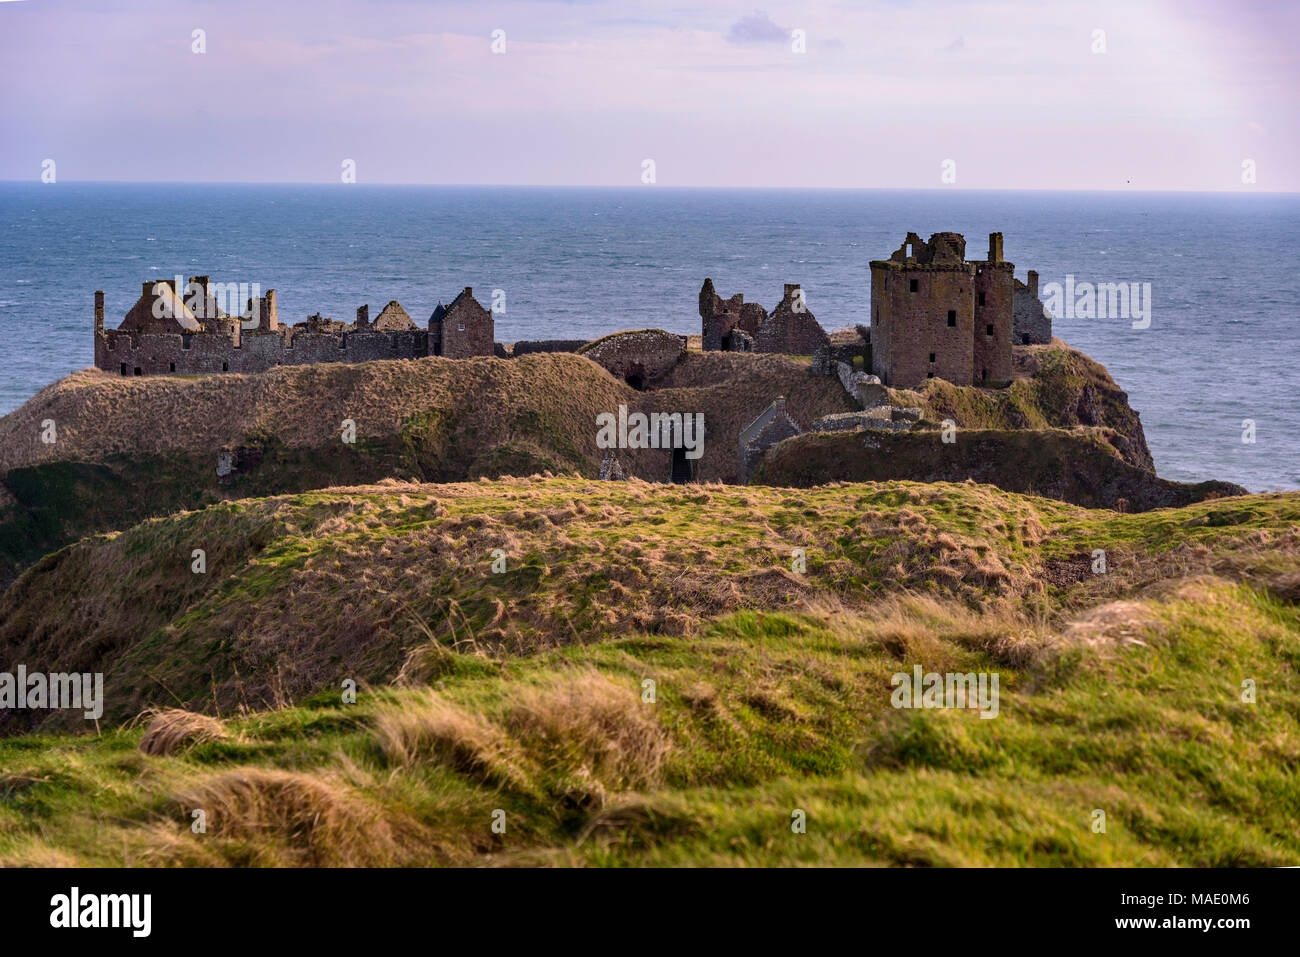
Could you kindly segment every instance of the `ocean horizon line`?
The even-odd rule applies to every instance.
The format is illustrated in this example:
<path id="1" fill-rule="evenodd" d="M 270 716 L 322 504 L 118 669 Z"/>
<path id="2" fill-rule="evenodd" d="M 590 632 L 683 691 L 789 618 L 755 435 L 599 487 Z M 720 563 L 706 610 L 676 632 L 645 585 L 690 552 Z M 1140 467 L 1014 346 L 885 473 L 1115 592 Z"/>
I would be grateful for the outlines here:
<path id="1" fill-rule="evenodd" d="M 1017 187 L 829 186 L 801 186 L 795 185 L 747 186 L 634 184 L 452 183 L 367 182 L 345 183 L 326 181 L 190 180 L 86 180 L 62 179 L 54 185 L 31 179 L 0 179 L 0 185 L 157 186 L 298 186 L 424 189 L 477 189 L 650 191 L 771 192 L 829 192 L 957 194 L 1024 193 L 1041 195 L 1049 194 L 1164 195 L 1237 195 L 1300 196 L 1300 191 L 1246 188 L 1200 189 L 1143 189 L 1087 187 Z"/>

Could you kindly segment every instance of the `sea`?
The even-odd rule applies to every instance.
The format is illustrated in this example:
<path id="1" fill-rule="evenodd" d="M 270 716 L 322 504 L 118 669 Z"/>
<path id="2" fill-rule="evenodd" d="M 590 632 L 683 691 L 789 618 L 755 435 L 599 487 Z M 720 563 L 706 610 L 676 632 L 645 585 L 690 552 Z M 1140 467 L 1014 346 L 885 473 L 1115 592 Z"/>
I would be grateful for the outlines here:
<path id="1" fill-rule="evenodd" d="M 0 183 L 0 414 L 11 412 L 44 386 L 92 363 L 93 292 L 105 290 L 108 326 L 114 327 L 139 296 L 142 282 L 182 274 L 277 289 L 280 321 L 298 322 L 314 312 L 349 322 L 366 302 L 372 314 L 396 299 L 419 324 L 467 285 L 483 305 L 497 304 L 496 339 L 592 338 L 619 329 L 655 328 L 698 334 L 697 296 L 706 276 L 724 297 L 738 292 L 770 309 L 780 300 L 784 283 L 801 283 L 808 306 L 827 331 L 869 322 L 870 260 L 888 258 L 908 233 L 963 232 L 969 259 L 985 258 L 989 233 L 999 231 L 1018 278 L 1036 268 L 1043 288 L 1122 282 L 1148 295 L 1149 315 L 1134 318 L 1061 307 L 1054 333 L 1105 365 L 1139 412 L 1159 474 L 1172 480 L 1232 480 L 1254 491 L 1300 489 L 1300 425 L 1295 414 L 1300 381 L 1300 194 L 1091 192 L 598 188 L 56 183 Z"/>

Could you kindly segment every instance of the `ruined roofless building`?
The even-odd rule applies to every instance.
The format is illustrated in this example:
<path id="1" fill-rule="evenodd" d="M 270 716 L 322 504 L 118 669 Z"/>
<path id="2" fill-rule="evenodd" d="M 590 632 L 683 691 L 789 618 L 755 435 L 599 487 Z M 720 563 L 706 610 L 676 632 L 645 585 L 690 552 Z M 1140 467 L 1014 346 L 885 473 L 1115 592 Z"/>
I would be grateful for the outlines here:
<path id="1" fill-rule="evenodd" d="M 987 260 L 965 260 L 965 239 L 956 232 L 938 232 L 925 243 L 916 233 L 908 233 L 903 245 L 887 260 L 871 262 L 871 337 L 873 372 L 892 388 L 912 388 L 935 376 L 957 385 L 1001 385 L 1011 381 L 1014 280 L 1014 264 L 1004 261 L 1002 233 L 990 233 Z"/>
<path id="2" fill-rule="evenodd" d="M 699 295 L 699 312 L 702 322 L 702 349 L 706 351 L 752 351 L 753 340 L 768 317 L 765 309 L 759 303 L 745 303 L 743 293 L 738 293 L 725 300 L 718 295 L 710 278 L 706 278 Z M 744 335 L 732 335 L 737 332 Z"/>
<path id="3" fill-rule="evenodd" d="M 1052 341 L 1052 314 L 1039 298 L 1039 274 L 1034 270 L 1028 270 L 1026 284 L 1015 279 L 1013 326 L 1013 343 L 1020 345 L 1047 344 Z"/>
<path id="4" fill-rule="evenodd" d="M 117 329 L 106 330 L 104 292 L 95 292 L 94 333 L 95 366 L 125 376 L 165 374 L 240 373 L 262 372 L 280 365 L 418 358 L 434 354 L 462 358 L 494 355 L 492 314 L 474 300 L 468 287 L 447 307 L 438 307 L 451 315 L 451 321 L 436 324 L 436 352 L 433 321 L 429 330 L 419 328 L 397 301 L 390 301 L 371 323 L 368 305 L 358 308 L 356 322 L 350 325 L 316 315 L 292 326 L 280 323 L 275 289 L 245 301 L 241 316 L 230 315 L 218 307 L 232 287 L 209 283 L 209 276 L 190 277 L 181 296 L 174 288 L 176 281 L 150 281 L 142 284 L 142 293 Z M 448 338 L 452 348 L 445 352 Z"/>
<path id="5" fill-rule="evenodd" d="M 706 351 L 748 351 L 797 355 L 813 355 L 818 349 L 829 345 L 829 337 L 808 308 L 798 284 L 785 284 L 782 299 L 770 316 L 759 303 L 746 303 L 742 294 L 738 293 L 724 300 L 717 294 L 711 279 L 706 278 L 699 295 L 699 311 L 701 319 L 701 348 Z"/>

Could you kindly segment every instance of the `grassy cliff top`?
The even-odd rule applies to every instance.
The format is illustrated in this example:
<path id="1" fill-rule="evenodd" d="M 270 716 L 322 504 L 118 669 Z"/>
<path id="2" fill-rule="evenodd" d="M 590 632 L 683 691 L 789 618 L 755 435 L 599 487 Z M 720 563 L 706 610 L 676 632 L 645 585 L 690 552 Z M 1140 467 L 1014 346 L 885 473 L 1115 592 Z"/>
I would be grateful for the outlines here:
<path id="1" fill-rule="evenodd" d="M 445 486 L 387 484 L 232 503 L 154 521 L 66 548 L 29 570 L 0 603 L 0 656 L 35 669 L 104 667 L 110 715 L 124 717 L 123 703 L 189 706 L 91 734 L 45 734 L 0 740 L 0 864 L 509 864 L 1276 865 L 1300 863 L 1300 494 L 1253 496 L 1137 514 L 1094 511 L 978 485 L 858 484 L 805 489 L 652 486 L 543 477 Z M 891 708 L 892 674 L 924 670 L 998 674 L 999 714 Z M 356 704 L 340 700 L 344 677 L 361 682 Z M 194 547 L 207 549 L 207 573 L 191 572 Z M 505 551 L 506 571 L 492 572 L 492 548 Z M 206 832 L 191 830 L 195 809 L 205 811 Z M 790 830 L 797 811 L 806 814 L 806 834 Z M 493 832 L 494 812 L 505 812 L 506 833 Z"/>
<path id="2" fill-rule="evenodd" d="M 337 448 L 344 418 L 354 421 L 358 443 L 407 438 L 413 424 L 433 416 L 454 422 L 456 435 L 468 446 L 467 461 L 505 442 L 523 438 L 567 450 L 594 475 L 601 457 L 595 445 L 596 415 L 626 405 L 633 411 L 703 412 L 714 440 L 702 465 L 707 478 L 735 470 L 735 435 L 777 395 L 782 395 L 803 421 L 852 407 L 837 379 L 809 376 L 807 363 L 785 356 L 753 357 L 740 369 L 717 354 L 692 354 L 688 364 L 703 371 L 696 381 L 640 393 L 582 355 L 542 352 L 508 360 L 443 358 L 282 366 L 264 373 L 124 378 L 96 370 L 83 370 L 45 388 L 16 411 L 0 419 L 0 476 L 15 468 L 56 461 L 101 462 L 115 455 L 192 454 L 215 458 L 217 450 L 269 439 L 287 448 Z M 666 454 L 628 457 L 631 465 L 667 475 Z M 43 421 L 56 423 L 56 442 L 42 442 Z"/>
<path id="3" fill-rule="evenodd" d="M 797 490 L 719 485 L 675 486 L 541 477 L 449 485 L 387 484 L 232 502 L 145 522 L 123 532 L 89 538 L 40 560 L 0 596 L 0 659 L 50 671 L 105 671 L 110 688 L 109 719 L 122 719 L 152 704 L 263 706 L 309 695 L 346 677 L 389 681 L 422 650 L 451 647 L 507 656 L 633 634 L 695 635 L 718 616 L 744 610 L 789 610 L 827 602 L 860 611 L 887 597 L 917 592 L 981 609 L 1050 619 L 1194 569 L 1269 582 L 1278 542 L 1291 542 L 1300 518 L 1300 495 L 1253 496 L 1133 515 L 1087 509 L 972 484 L 866 483 Z M 1091 572 L 1096 550 L 1106 552 L 1106 574 Z M 193 572 L 194 549 L 204 551 L 205 572 Z"/>

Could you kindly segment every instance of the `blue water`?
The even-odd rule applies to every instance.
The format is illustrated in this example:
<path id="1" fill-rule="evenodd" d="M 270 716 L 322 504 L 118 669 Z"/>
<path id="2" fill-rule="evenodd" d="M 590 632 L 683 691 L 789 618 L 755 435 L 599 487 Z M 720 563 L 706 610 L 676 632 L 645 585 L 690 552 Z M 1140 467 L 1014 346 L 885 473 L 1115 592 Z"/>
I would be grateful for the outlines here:
<path id="1" fill-rule="evenodd" d="M 989 231 L 1001 231 L 1018 276 L 1035 267 L 1042 281 L 1151 282 L 1153 301 L 1151 328 L 1136 331 L 1126 319 L 1057 319 L 1055 333 L 1106 365 L 1140 412 L 1159 473 L 1178 480 L 1228 479 L 1256 490 L 1300 487 L 1300 434 L 1292 410 L 1300 383 L 1299 195 L 897 191 L 722 190 L 234 185 L 60 184 L 0 183 L 0 412 L 11 411 L 43 386 L 92 362 L 93 290 L 106 290 L 108 324 L 114 327 L 139 295 L 141 281 L 182 273 L 277 289 L 281 321 L 299 321 L 315 311 L 349 322 L 367 301 L 373 314 L 396 298 L 419 323 L 466 284 L 488 305 L 494 288 L 506 291 L 506 313 L 497 316 L 497 340 L 592 337 L 615 329 L 651 327 L 698 333 L 697 294 L 706 275 L 724 296 L 740 291 L 772 309 L 786 281 L 803 284 L 811 310 L 828 330 L 868 321 L 869 259 L 887 257 L 908 232 L 962 231 L 970 258 L 983 258 Z M 1244 419 L 1255 420 L 1256 443 L 1241 442 Z"/>

